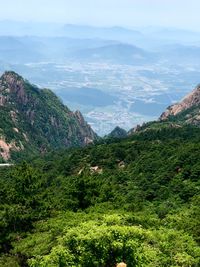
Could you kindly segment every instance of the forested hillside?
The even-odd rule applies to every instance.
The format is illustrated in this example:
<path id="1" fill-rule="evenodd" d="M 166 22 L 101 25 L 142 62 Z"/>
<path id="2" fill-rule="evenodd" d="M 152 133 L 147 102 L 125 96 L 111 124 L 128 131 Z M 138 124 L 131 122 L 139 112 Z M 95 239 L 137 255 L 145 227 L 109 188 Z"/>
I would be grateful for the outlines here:
<path id="1" fill-rule="evenodd" d="M 128 267 L 142 266 L 153 267 L 198 267 L 200 263 L 199 257 L 200 253 L 199 240 L 200 230 L 199 185 L 200 165 L 200 129 L 193 126 L 171 127 L 165 122 L 158 125 L 135 134 L 125 139 L 105 139 L 101 143 L 80 149 L 65 150 L 48 154 L 40 158 L 36 158 L 30 163 L 26 162 L 14 167 L 0 169 L 0 195 L 1 211 L 0 215 L 1 251 L 0 266 L 28 266 L 35 267 L 82 266 L 115 267 L 117 262 L 125 261 Z"/>
<path id="2" fill-rule="evenodd" d="M 64 147 L 72 147 L 83 146 L 96 140 L 97 136 L 85 121 L 82 115 L 79 111 L 73 112 L 69 110 L 51 90 L 45 89 L 40 89 L 36 86 L 33 85 L 14 72 L 8 71 L 3 74 L 0 78 L 0 118 L 1 122 L 0 127 L 0 161 L 14 161 L 25 158 L 28 156 L 44 153 L 52 149 L 56 149 Z"/>

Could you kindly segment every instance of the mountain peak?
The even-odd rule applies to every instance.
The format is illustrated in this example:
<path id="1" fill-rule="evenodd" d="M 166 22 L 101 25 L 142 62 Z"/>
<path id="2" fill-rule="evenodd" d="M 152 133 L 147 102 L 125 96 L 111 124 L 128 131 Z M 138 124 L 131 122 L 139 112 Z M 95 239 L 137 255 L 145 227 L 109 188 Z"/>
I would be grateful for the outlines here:
<path id="1" fill-rule="evenodd" d="M 15 72 L 10 71 L 4 73 L 0 78 L 0 117 L 3 118 L 0 127 L 0 161 L 2 156 L 5 160 L 12 159 L 12 152 L 20 154 L 22 150 L 26 153 L 34 153 L 43 152 L 53 148 L 57 148 L 77 146 L 83 146 L 94 141 L 98 137 L 83 118 L 82 114 L 78 111 L 74 113 L 67 108 L 52 91 L 45 89 L 40 89 L 28 82 Z"/>
<path id="2" fill-rule="evenodd" d="M 12 98 L 12 95 L 15 99 L 15 101 L 17 101 L 21 104 L 26 104 L 27 102 L 27 95 L 26 90 L 25 88 L 28 83 L 18 74 L 12 71 L 6 71 L 0 78 L 0 107 L 4 101 L 4 104 L 9 102 Z"/>
<path id="3" fill-rule="evenodd" d="M 161 116 L 160 119 L 161 121 L 164 120 L 168 119 L 171 116 L 175 116 L 182 112 L 187 110 L 193 107 L 200 105 L 200 85 L 198 85 L 194 90 L 183 98 L 180 102 L 170 106 L 167 109 Z"/>
<path id="4" fill-rule="evenodd" d="M 24 80 L 20 75 L 13 71 L 7 71 L 0 77 L 0 81 L 6 84 L 11 85 L 14 83 L 19 82 L 24 82 Z"/>
<path id="5" fill-rule="evenodd" d="M 24 78 L 14 71 L 10 70 L 8 70 L 10 71 L 5 71 L 2 75 L 2 77 L 7 77 L 9 76 L 12 77 L 10 76 L 22 79 Z"/>
<path id="6" fill-rule="evenodd" d="M 113 138 L 123 138 L 127 137 L 127 133 L 126 130 L 123 129 L 118 126 L 116 126 L 113 130 L 108 136 L 108 137 Z"/>

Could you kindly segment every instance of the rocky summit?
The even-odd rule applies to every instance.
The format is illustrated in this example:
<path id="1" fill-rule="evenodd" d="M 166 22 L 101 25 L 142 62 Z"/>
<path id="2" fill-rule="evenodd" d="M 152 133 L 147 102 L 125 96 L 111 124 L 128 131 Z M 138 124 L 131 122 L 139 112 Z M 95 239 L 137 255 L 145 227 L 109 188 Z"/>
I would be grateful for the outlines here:
<path id="1" fill-rule="evenodd" d="M 194 125 L 200 124 L 200 85 L 198 85 L 193 91 L 183 98 L 183 100 L 167 108 L 167 110 L 161 115 L 160 120 L 163 121 L 176 117 L 180 121 L 187 122 L 185 123 L 196 124 Z"/>
<path id="2" fill-rule="evenodd" d="M 68 109 L 53 92 L 48 89 L 40 89 L 34 85 L 33 85 L 14 72 L 9 71 L 3 74 L 0 79 L 0 161 L 12 159 L 13 160 L 17 159 L 20 155 L 33 154 L 38 152 L 43 153 L 52 148 L 74 147 L 87 145 L 97 139 L 97 135 L 85 121 L 82 115 L 79 111 L 73 112 Z"/>

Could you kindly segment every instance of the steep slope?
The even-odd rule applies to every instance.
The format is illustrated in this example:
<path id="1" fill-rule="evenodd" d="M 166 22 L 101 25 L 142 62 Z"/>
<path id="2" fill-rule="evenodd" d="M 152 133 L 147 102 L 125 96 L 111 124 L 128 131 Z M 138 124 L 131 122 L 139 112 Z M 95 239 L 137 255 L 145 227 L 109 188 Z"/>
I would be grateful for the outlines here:
<path id="1" fill-rule="evenodd" d="M 14 159 L 20 154 L 15 152 L 23 151 L 26 153 L 44 152 L 49 149 L 76 146 L 83 146 L 91 142 L 97 138 L 97 136 L 86 122 L 79 111 L 74 113 L 61 103 L 61 102 L 49 89 L 40 89 L 26 81 L 20 76 L 13 72 L 5 72 L 0 79 L 0 117 L 1 121 L 0 128 L 0 154 L 3 159 L 7 160 L 11 158 Z"/>
<path id="2" fill-rule="evenodd" d="M 146 132 L 150 130 L 154 130 L 159 131 L 164 128 L 166 129 L 183 127 L 185 125 L 190 125 L 200 127 L 200 85 L 198 85 L 192 92 L 187 95 L 179 102 L 175 104 L 168 107 L 165 112 L 163 112 L 158 120 L 145 123 L 143 125 L 139 125 L 134 128 L 130 130 L 129 129 L 128 135 L 132 135 L 139 132 Z"/>
<path id="3" fill-rule="evenodd" d="M 126 130 L 123 129 L 118 126 L 116 127 L 115 127 L 111 133 L 106 137 L 109 138 L 123 138 L 127 137 L 127 133 Z"/>
<path id="4" fill-rule="evenodd" d="M 161 115 L 160 120 L 162 121 L 169 120 L 176 120 L 180 122 L 183 122 L 192 124 L 196 125 L 200 125 L 200 85 L 198 85 L 192 92 L 185 97 L 182 101 L 171 106 L 167 108 L 167 110 Z"/>

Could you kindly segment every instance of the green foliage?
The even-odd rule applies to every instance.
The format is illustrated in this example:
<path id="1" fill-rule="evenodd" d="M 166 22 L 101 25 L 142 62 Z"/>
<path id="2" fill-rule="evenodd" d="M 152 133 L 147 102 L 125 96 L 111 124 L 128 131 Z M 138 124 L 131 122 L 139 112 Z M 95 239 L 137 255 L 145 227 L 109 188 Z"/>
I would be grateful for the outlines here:
<path id="1" fill-rule="evenodd" d="M 124 217 L 116 214 L 103 216 L 100 220 L 92 220 L 82 223 L 74 227 L 66 228 L 63 234 L 59 238 L 57 242 L 58 244 L 54 246 L 49 254 L 44 256 L 36 256 L 34 259 L 28 260 L 31 267 L 41 266 L 103 266 L 109 267 L 115 266 L 117 262 L 125 261 L 130 266 L 183 266 L 182 263 L 186 266 L 198 266 L 198 256 L 200 250 L 190 236 L 171 229 L 149 230 L 145 229 L 140 226 L 130 226 L 129 221 L 130 217 L 127 215 Z"/>
<path id="2" fill-rule="evenodd" d="M 8 258 L 8 262 L 14 262 L 20 266 L 42 267 L 67 266 L 85 266 L 114 267 L 117 262 L 125 261 L 129 266 L 196 267 L 200 264 L 199 260 L 200 212 L 199 208 L 200 142 L 200 129 L 188 126 L 181 128 L 162 127 L 147 130 L 122 140 L 105 140 L 101 143 L 81 149 L 73 149 L 54 152 L 48 154 L 42 158 L 33 160 L 29 163 L 23 163 L 10 169 L 2 169 L 0 179 L 0 236 L 2 257 L 0 263 Z"/>
<path id="3" fill-rule="evenodd" d="M 98 137 L 86 123 L 83 118 L 81 121 L 74 113 L 69 110 L 53 92 L 47 89 L 40 89 L 26 81 L 16 73 L 12 72 L 6 72 L 0 79 L 0 89 L 1 93 L 5 98 L 5 102 L 0 109 L 0 119 L 1 123 L 0 128 L 0 137 L 4 139 L 9 144 L 15 144 L 16 149 L 11 149 L 11 160 L 14 162 L 25 159 L 29 156 L 36 156 L 52 149 L 60 149 L 63 147 L 76 147 L 85 145 L 85 137 L 95 141 Z M 10 84 L 10 80 L 12 80 L 12 84 Z M 9 87 L 9 90 L 4 89 Z"/>

